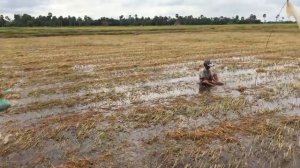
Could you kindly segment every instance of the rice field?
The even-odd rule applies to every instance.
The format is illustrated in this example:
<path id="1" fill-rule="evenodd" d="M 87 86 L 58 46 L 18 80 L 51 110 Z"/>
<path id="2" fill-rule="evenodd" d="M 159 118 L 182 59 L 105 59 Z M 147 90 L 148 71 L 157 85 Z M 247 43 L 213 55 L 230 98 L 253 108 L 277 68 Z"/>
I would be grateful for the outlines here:
<path id="1" fill-rule="evenodd" d="M 268 25 L 238 25 L 236 26 L 197 26 L 96 28 L 10 28 L 0 29 L 0 88 L 12 90 L 6 97 L 12 104 L 11 109 L 0 113 L 0 167 L 115 167 L 204 167 L 300 167 L 300 34 L 296 25 Z M 216 87 L 205 91 L 199 90 L 198 75 L 205 59 L 211 59 L 216 65 L 213 70 L 218 73 L 225 85 Z M 274 32 L 266 49 L 266 43 L 271 31 Z"/>

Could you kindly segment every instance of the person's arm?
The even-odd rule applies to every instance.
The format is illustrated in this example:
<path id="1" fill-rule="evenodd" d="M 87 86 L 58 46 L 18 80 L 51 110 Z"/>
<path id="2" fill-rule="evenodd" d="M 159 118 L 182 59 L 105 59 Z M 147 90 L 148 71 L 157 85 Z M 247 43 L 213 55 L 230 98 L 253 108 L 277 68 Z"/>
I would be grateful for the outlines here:
<path id="1" fill-rule="evenodd" d="M 213 78 L 212 82 L 217 85 L 224 85 L 224 83 L 220 82 L 217 74 L 213 74 Z"/>
<path id="2" fill-rule="evenodd" d="M 201 73 L 200 71 L 199 78 L 201 83 L 202 82 L 206 80 L 209 80 L 209 78 L 206 71 L 204 69 Z"/>
<path id="3" fill-rule="evenodd" d="M 209 77 L 208 75 L 207 77 L 207 75 L 204 70 L 201 74 L 200 72 L 199 79 L 200 77 L 200 83 L 202 84 L 211 85 L 209 86 L 214 86 L 214 84 L 210 82 Z"/>
<path id="4" fill-rule="evenodd" d="M 202 83 L 210 85 L 212 84 L 207 77 L 201 77 L 200 79 L 200 83 Z"/>
<path id="5" fill-rule="evenodd" d="M 203 77 L 201 77 L 199 78 L 200 82 L 202 82 L 206 79 Z"/>
<path id="6" fill-rule="evenodd" d="M 213 82 L 212 84 L 209 80 L 205 79 L 202 81 L 202 84 L 210 85 L 211 86 L 215 86 Z"/>

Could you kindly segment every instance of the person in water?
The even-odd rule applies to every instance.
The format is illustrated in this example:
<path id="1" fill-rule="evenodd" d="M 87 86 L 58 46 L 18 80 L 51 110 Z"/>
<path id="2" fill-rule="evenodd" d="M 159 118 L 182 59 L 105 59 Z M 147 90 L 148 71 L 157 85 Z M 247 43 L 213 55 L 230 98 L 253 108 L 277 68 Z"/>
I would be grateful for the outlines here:
<path id="1" fill-rule="evenodd" d="M 211 69 L 214 65 L 210 60 L 206 60 L 208 61 L 204 61 L 204 68 L 202 72 L 200 71 L 199 77 L 200 81 L 200 88 L 202 88 L 202 86 L 207 88 L 207 87 L 209 88 L 214 86 L 223 85 L 225 84 L 221 82 L 220 82 L 217 74 L 212 72 Z"/>

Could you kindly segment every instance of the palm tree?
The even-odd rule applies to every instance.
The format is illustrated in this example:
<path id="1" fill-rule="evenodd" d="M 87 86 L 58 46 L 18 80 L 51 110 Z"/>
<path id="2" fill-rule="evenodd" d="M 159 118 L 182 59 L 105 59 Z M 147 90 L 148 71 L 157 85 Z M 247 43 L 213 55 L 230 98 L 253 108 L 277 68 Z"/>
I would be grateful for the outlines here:
<path id="1" fill-rule="evenodd" d="M 276 18 L 276 22 L 277 22 L 280 16 L 281 15 L 277 15 Z"/>
<path id="2" fill-rule="evenodd" d="M 4 17 L 3 15 L 0 15 L 0 19 L 1 27 L 4 27 L 5 22 Z"/>
<path id="3" fill-rule="evenodd" d="M 10 22 L 12 20 L 8 17 L 10 16 L 5 16 L 5 19 Z"/>
<path id="4" fill-rule="evenodd" d="M 263 14 L 264 21 L 266 24 L 266 20 L 267 14 Z"/>

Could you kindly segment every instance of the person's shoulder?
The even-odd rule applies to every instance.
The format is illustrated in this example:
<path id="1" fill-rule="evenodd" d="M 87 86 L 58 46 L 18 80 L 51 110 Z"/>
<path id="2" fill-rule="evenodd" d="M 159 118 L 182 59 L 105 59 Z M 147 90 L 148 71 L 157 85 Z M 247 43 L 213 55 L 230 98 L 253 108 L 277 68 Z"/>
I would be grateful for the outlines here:
<path id="1" fill-rule="evenodd" d="M 204 74 L 209 74 L 211 71 L 204 68 L 203 71 Z"/>
<path id="2" fill-rule="evenodd" d="M 204 68 L 203 68 L 199 71 L 203 72 L 207 72 L 208 71 Z"/>
<path id="3" fill-rule="evenodd" d="M 200 77 L 200 78 L 204 78 L 206 75 L 206 70 L 204 69 L 200 69 L 199 73 Z"/>

